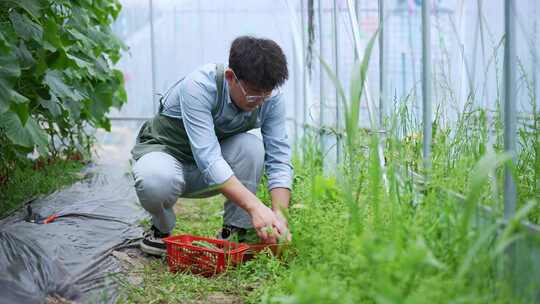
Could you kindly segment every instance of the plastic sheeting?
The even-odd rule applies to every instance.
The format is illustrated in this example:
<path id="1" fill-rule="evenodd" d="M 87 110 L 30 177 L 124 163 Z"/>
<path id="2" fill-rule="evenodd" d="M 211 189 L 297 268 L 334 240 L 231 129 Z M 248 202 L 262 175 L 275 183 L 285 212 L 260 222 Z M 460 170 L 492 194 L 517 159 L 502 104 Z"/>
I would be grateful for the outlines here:
<path id="1" fill-rule="evenodd" d="M 114 276 L 121 271 L 121 264 L 111 253 L 115 250 L 136 245 L 136 241 L 142 236 L 142 228 L 137 224 L 148 216 L 138 203 L 131 175 L 126 169 L 118 166 L 102 165 L 86 169 L 87 177 L 82 181 L 46 197 L 32 202 L 33 218 L 45 218 L 51 215 L 59 216 L 52 222 L 47 224 L 31 223 L 26 208 L 0 221 L 0 303 L 45 303 L 48 297 L 58 297 L 83 303 L 114 303 L 118 295 L 118 281 Z"/>

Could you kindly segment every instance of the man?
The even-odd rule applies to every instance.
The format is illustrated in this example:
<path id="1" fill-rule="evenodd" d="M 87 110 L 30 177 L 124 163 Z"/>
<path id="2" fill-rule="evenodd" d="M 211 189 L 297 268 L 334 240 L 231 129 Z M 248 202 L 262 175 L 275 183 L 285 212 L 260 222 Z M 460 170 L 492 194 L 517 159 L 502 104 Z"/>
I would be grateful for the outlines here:
<path id="1" fill-rule="evenodd" d="M 178 197 L 206 197 L 221 193 L 227 198 L 224 207 L 223 228 L 219 237 L 245 236 L 248 229 L 254 228 L 258 237 L 265 243 L 274 243 L 279 239 L 290 238 L 285 217 L 282 212 L 289 204 L 292 180 L 291 151 L 287 138 L 285 122 L 285 105 L 281 95 L 277 90 L 288 78 L 287 62 L 281 48 L 272 40 L 243 36 L 234 40 L 230 49 L 228 66 L 209 64 L 198 69 L 176 83 L 161 100 L 159 114 L 143 125 L 131 154 L 136 161 L 133 169 L 136 191 L 141 204 L 152 216 L 152 227 L 141 242 L 141 250 L 152 255 L 164 255 L 165 248 L 162 238 L 169 236 L 175 225 L 176 219 L 173 209 Z M 272 199 L 272 209 L 265 206 L 255 195 L 263 170 L 263 163 L 268 179 L 268 185 Z M 245 132 L 261 127 L 262 141 L 256 136 Z"/>

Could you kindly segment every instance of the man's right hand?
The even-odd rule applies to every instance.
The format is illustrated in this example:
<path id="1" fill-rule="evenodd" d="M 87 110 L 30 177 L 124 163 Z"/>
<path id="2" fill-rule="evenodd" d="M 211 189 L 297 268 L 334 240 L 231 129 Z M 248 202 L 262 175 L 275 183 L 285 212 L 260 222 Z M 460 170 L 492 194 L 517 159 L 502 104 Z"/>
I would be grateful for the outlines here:
<path id="1" fill-rule="evenodd" d="M 282 234 L 287 233 L 287 229 L 272 210 L 261 202 L 259 201 L 258 203 L 254 203 L 255 207 L 249 210 L 248 211 L 252 219 L 252 223 L 260 239 L 265 243 L 277 243 L 278 239 L 280 239 Z"/>
<path id="2" fill-rule="evenodd" d="M 240 181 L 233 175 L 225 182 L 220 191 L 230 200 L 234 202 L 247 212 L 250 216 L 252 220 L 252 223 L 260 239 L 265 243 L 276 243 L 283 233 L 285 235 L 287 228 L 282 221 L 280 221 L 274 212 L 270 208 L 265 205 L 252 193 L 240 183 Z"/>

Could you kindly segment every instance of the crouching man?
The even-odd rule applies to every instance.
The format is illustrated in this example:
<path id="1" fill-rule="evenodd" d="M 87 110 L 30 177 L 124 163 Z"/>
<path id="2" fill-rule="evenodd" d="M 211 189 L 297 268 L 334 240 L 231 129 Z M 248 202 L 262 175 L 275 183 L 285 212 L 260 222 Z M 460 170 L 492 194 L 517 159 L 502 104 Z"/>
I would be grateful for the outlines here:
<path id="1" fill-rule="evenodd" d="M 132 155 L 135 161 L 133 169 L 136 190 L 140 203 L 152 216 L 152 227 L 141 242 L 141 250 L 152 255 L 162 255 L 166 252 L 162 238 L 169 236 L 176 223 L 173 207 L 178 197 L 199 198 L 222 193 L 227 199 L 224 205 L 223 228 L 218 237 L 229 239 L 235 235 L 240 242 L 253 228 L 262 242 L 273 243 L 280 239 L 290 237 L 282 210 L 288 207 L 292 180 L 291 151 L 286 133 L 284 100 L 278 90 L 288 78 L 287 62 L 281 48 L 272 40 L 244 36 L 234 40 L 230 49 L 228 66 L 217 64 L 204 65 L 177 82 L 161 99 L 159 113 L 141 127 Z M 264 168 L 267 175 L 272 201 L 272 208 L 267 207 L 255 196 Z M 256 136 L 246 132 L 257 127 L 261 129 L 262 141 Z"/>

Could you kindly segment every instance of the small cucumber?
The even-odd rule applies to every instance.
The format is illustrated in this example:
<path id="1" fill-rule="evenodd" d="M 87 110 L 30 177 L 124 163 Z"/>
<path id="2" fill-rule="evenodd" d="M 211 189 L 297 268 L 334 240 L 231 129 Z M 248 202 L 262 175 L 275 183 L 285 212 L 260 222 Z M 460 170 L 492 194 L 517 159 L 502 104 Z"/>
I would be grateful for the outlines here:
<path id="1" fill-rule="evenodd" d="M 205 241 L 200 241 L 196 240 L 191 242 L 192 245 L 201 247 L 211 249 L 219 249 L 217 250 L 221 249 L 219 248 L 213 244 Z"/>

